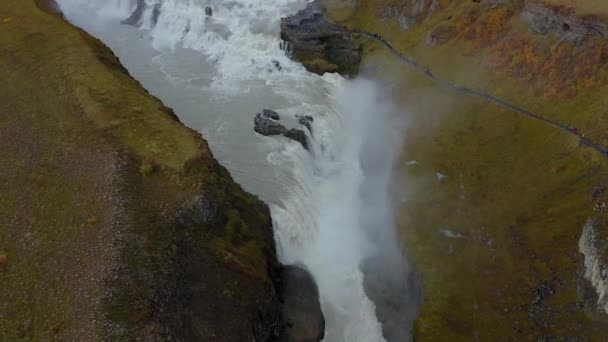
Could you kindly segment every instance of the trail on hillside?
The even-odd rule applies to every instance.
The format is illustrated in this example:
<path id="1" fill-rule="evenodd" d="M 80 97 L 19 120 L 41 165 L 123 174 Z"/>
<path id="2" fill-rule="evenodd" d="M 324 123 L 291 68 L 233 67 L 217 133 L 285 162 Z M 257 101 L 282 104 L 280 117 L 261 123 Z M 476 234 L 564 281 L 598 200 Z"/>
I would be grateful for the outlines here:
<path id="1" fill-rule="evenodd" d="M 529 111 L 489 94 L 477 91 L 467 87 L 453 83 L 449 81 L 436 76 L 427 68 L 418 63 L 416 60 L 403 54 L 393 47 L 391 43 L 379 35 L 374 33 L 363 31 L 353 31 L 353 33 L 378 41 L 387 48 L 396 57 L 439 84 L 453 90 L 467 95 L 480 97 L 480 98 L 528 117 L 552 126 L 576 137 L 580 139 L 580 143 L 596 150 L 604 156 L 608 157 L 608 148 L 599 145 L 594 142 L 575 129 L 565 124 L 562 124 L 542 116 Z"/>

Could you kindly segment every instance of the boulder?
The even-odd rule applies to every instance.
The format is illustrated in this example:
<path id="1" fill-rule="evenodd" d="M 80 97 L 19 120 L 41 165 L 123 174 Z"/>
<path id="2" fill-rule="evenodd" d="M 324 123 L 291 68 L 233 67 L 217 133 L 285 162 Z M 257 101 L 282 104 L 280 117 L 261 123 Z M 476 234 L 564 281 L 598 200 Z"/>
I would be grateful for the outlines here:
<path id="1" fill-rule="evenodd" d="M 286 132 L 282 134 L 288 138 L 298 142 L 302 145 L 304 149 L 308 151 L 309 149 L 308 143 L 307 139 L 306 134 L 303 130 L 299 129 L 290 129 Z"/>
<path id="2" fill-rule="evenodd" d="M 281 335 L 281 341 L 298 342 L 316 342 L 320 341 L 324 338 L 325 326 L 325 320 L 321 308 L 318 289 L 315 281 L 311 274 L 302 266 L 288 265 L 281 268 L 281 291 L 280 298 L 283 304 L 282 309 L 282 313 L 285 326 Z"/>
<path id="3" fill-rule="evenodd" d="M 207 6 L 206 8 L 205 6 L 205 12 L 206 16 L 211 17 L 213 15 L 213 11 L 211 7 Z"/>
<path id="4" fill-rule="evenodd" d="M 301 114 L 297 114 L 296 117 L 297 118 L 299 123 L 304 126 L 312 133 L 312 123 L 314 120 L 313 116 Z"/>
<path id="5" fill-rule="evenodd" d="M 287 130 L 284 126 L 277 122 L 269 118 L 262 115 L 262 114 L 258 113 L 254 120 L 254 129 L 256 132 L 265 136 L 279 135 L 283 134 L 287 132 Z"/>
<path id="6" fill-rule="evenodd" d="M 274 120 L 280 120 L 280 117 L 278 113 L 274 111 L 266 109 L 265 108 L 262 112 L 262 116 L 265 118 L 268 118 Z"/>
<path id="7" fill-rule="evenodd" d="M 287 43 L 283 45 L 289 57 L 302 63 L 311 72 L 321 75 L 327 72 L 337 72 L 345 76 L 354 76 L 358 71 L 362 56 L 362 47 L 355 39 L 354 35 L 345 28 L 330 22 L 323 16 L 319 4 L 315 1 L 296 14 L 281 20 L 281 38 Z"/>

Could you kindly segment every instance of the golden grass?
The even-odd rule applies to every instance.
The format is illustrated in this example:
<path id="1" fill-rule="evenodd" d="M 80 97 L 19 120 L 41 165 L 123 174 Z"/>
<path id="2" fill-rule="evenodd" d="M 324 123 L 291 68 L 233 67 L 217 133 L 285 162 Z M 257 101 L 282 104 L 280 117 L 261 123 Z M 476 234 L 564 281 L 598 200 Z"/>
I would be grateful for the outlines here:
<path id="1" fill-rule="evenodd" d="M 580 147 L 577 140 L 558 130 L 475 98 L 464 96 L 439 87 L 406 66 L 400 64 L 379 44 L 366 42 L 367 61 L 378 70 L 376 76 L 389 80 L 395 85 L 393 90 L 409 119 L 401 162 L 397 167 L 396 184 L 407 184 L 394 194 L 400 211 L 398 217 L 407 253 L 413 260 L 423 278 L 425 301 L 415 328 L 416 339 L 423 341 L 504 341 L 535 340 L 544 336 L 562 338 L 573 336 L 593 341 L 600 341 L 607 327 L 595 321 L 576 305 L 581 304 L 577 291 L 580 262 L 577 243 L 583 225 L 591 213 L 588 191 L 608 175 L 605 158 L 592 150 Z M 505 51 L 495 48 L 506 33 L 521 37 L 526 34 L 517 15 L 505 23 L 502 15 L 482 13 L 467 1 L 448 4 L 434 16 L 407 31 L 401 30 L 396 22 L 380 20 L 378 11 L 387 1 L 362 1 L 350 17 L 341 14 L 342 22 L 353 28 L 378 33 L 404 53 L 413 57 L 439 77 L 489 93 L 559 122 L 572 124 L 600 144 L 607 145 L 608 117 L 608 85 L 605 79 L 573 95 L 542 96 L 542 89 L 554 87 L 551 78 L 537 74 L 527 82 L 517 77 L 502 63 Z M 449 18 L 458 18 L 473 12 L 473 21 L 463 27 L 465 33 L 440 47 L 429 47 L 423 43 L 428 31 Z M 551 282 L 557 291 L 544 302 L 542 314 L 537 312 L 531 302 L 535 288 L 543 281 Z M 498 22 L 505 27 L 495 32 L 469 30 L 484 20 L 488 23 Z M 462 234 L 460 238 L 451 238 L 440 232 L 445 229 Z M 549 40 L 536 40 L 529 44 L 551 45 Z M 437 171 L 449 176 L 441 181 L 436 178 Z M 595 64 L 595 71 L 600 72 L 603 64 Z M 419 165 L 407 164 L 411 160 L 419 161 Z M 529 319 L 532 312 L 540 319 Z"/>

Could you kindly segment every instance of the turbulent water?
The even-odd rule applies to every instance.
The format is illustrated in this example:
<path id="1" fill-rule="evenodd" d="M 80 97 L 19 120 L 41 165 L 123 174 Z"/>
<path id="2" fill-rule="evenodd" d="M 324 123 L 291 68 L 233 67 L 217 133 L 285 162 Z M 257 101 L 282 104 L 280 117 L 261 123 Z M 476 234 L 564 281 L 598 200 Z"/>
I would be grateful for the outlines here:
<path id="1" fill-rule="evenodd" d="M 389 245 L 394 248 L 392 212 L 387 193 L 394 152 L 394 111 L 374 81 L 361 79 L 350 81 L 336 75 L 318 76 L 307 72 L 298 64 L 289 60 L 279 46 L 279 19 L 304 7 L 305 0 L 148 0 L 139 28 L 119 24 L 135 9 L 135 1 L 119 0 L 58 0 L 61 8 L 68 19 L 100 38 L 112 48 L 132 74 L 148 89 L 176 111 L 184 123 L 202 132 L 219 160 L 247 190 L 259 195 L 271 207 L 280 259 L 285 263 L 302 262 L 308 267 L 318 282 L 323 309 L 327 322 L 326 341 L 383 341 L 382 328 L 377 318 L 374 304 L 366 295 L 359 265 L 364 259 Z M 314 117 L 311 152 L 306 151 L 297 143 L 282 137 L 263 137 L 254 133 L 252 127 L 254 114 L 264 108 L 273 109 L 281 113 L 283 125 L 300 128 L 294 116 L 300 112 Z M 206 5 L 213 9 L 212 17 L 205 16 Z"/>

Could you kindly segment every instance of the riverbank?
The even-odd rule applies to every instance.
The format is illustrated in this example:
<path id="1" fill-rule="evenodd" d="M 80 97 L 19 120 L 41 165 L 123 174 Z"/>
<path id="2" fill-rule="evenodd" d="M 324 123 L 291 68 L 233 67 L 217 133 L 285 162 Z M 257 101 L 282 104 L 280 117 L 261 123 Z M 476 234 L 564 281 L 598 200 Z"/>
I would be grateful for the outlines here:
<path id="1" fill-rule="evenodd" d="M 284 269 L 277 261 L 270 214 L 267 205 L 243 190 L 214 158 L 201 134 L 182 125 L 175 114 L 133 80 L 111 51 L 98 40 L 65 22 L 52 7 L 39 7 L 42 1 L 8 1 L 0 5 L 0 74 L 2 78 L 0 132 L 3 149 L 0 153 L 0 213 L 5 219 L 0 222 L 0 276 L 3 282 L 0 297 L 0 340 L 191 340 L 262 341 L 284 337 L 299 328 L 286 324 L 290 315 L 301 315 L 306 310 L 320 311 L 319 305 L 284 307 L 281 302 L 294 303 L 304 293 L 314 297 L 317 293 L 307 273 L 295 268 Z M 296 280 L 301 289 L 281 287 Z"/>
<path id="2" fill-rule="evenodd" d="M 582 285 L 582 257 L 578 252 L 578 239 L 589 216 L 594 215 L 588 194 L 606 175 L 605 157 L 580 144 L 580 139 L 485 101 L 451 92 L 394 58 L 384 46 L 367 39 L 365 43 L 365 67 L 392 84 L 395 94 L 411 116 L 401 163 L 397 170 L 395 203 L 399 203 L 402 232 L 407 252 L 422 275 L 424 290 L 424 303 L 415 328 L 415 339 L 462 341 L 485 340 L 581 338 L 585 340 L 599 340 L 605 334 L 606 323 L 578 294 Z M 365 1 L 350 7 L 334 1 L 329 14 L 353 30 L 377 33 L 399 51 L 417 60 L 438 77 L 489 94 L 576 130 L 605 147 L 607 142 L 604 133 L 607 83 L 604 77 L 605 62 L 589 57 L 607 46 L 601 37 L 588 37 L 581 43 L 548 36 L 531 35 L 521 14 L 525 10 L 519 2 L 506 2 L 496 6 L 458 2 L 446 5 L 410 7 L 407 2 Z M 562 51 L 561 57 L 550 57 L 548 51 Z M 582 64 L 587 70 L 575 69 Z"/>

